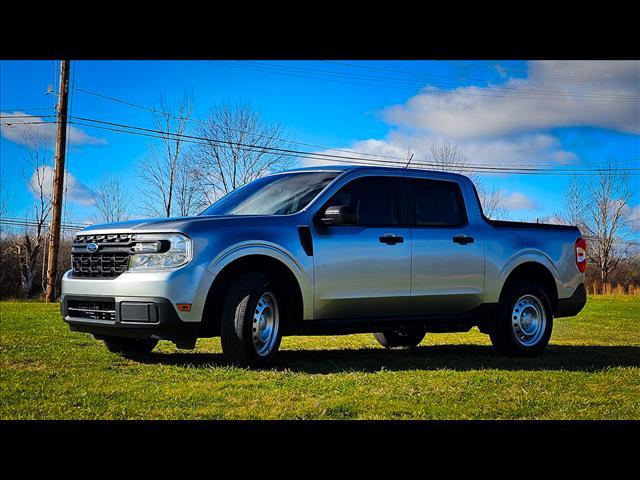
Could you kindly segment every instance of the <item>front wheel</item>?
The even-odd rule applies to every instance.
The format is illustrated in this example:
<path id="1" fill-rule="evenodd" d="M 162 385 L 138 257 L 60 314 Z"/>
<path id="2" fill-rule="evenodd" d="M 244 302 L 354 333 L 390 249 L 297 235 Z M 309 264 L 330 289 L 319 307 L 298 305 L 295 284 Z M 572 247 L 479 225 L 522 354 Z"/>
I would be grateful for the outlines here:
<path id="1" fill-rule="evenodd" d="M 374 334 L 374 336 L 379 343 L 386 348 L 401 347 L 409 348 L 416 347 L 421 342 L 424 337 L 426 332 L 421 329 L 399 329 L 397 330 L 388 330 Z"/>
<path id="2" fill-rule="evenodd" d="M 537 283 L 527 282 L 511 288 L 506 292 L 499 307 L 498 319 L 490 336 L 492 343 L 498 352 L 506 355 L 519 356 L 534 356 L 539 354 L 546 348 L 551 336 L 553 324 L 553 312 L 548 295 Z"/>
<path id="3" fill-rule="evenodd" d="M 276 356 L 282 337 L 282 325 L 283 305 L 279 302 L 280 295 L 277 282 L 268 275 L 260 273 L 253 273 L 243 275 L 237 278 L 230 290 L 224 305 L 221 321 L 220 335 L 223 352 L 228 361 L 238 366 L 262 366 L 270 362 Z"/>

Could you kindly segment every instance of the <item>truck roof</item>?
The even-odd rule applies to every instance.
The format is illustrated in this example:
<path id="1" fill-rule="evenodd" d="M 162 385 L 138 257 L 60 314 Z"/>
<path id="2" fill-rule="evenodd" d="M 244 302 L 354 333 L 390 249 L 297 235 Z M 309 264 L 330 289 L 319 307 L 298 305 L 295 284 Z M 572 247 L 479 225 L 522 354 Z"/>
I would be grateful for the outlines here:
<path id="1" fill-rule="evenodd" d="M 279 173 L 284 173 L 304 171 L 338 171 L 342 172 L 346 171 L 365 170 L 371 171 L 371 170 L 383 172 L 396 172 L 400 170 L 411 173 L 427 174 L 449 178 L 463 178 L 468 180 L 467 176 L 457 173 L 433 170 L 412 168 L 394 167 L 367 165 L 343 165 L 322 165 L 290 169 Z"/>

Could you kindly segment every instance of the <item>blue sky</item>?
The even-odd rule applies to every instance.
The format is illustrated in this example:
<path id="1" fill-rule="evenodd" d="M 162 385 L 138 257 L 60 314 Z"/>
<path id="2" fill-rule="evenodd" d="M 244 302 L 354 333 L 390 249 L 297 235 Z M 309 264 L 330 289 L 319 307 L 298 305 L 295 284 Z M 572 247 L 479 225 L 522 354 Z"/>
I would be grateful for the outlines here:
<path id="1" fill-rule="evenodd" d="M 280 122 L 297 141 L 334 148 L 350 148 L 366 153 L 381 153 L 404 156 L 409 148 L 421 160 L 433 141 L 448 139 L 459 145 L 471 162 L 493 165 L 539 164 L 550 165 L 569 164 L 588 169 L 611 158 L 628 167 L 640 167 L 639 103 L 625 99 L 638 96 L 640 62 L 572 62 L 476 61 L 285 61 L 271 62 L 175 61 L 73 61 L 73 80 L 77 87 L 148 106 L 157 105 L 160 94 L 176 100 L 185 89 L 194 91 L 196 102 L 193 118 L 203 118 L 214 103 L 248 101 L 260 110 L 266 121 Z M 125 186 L 138 196 L 132 165 L 147 152 L 151 139 L 78 126 L 72 136 L 67 165 L 75 193 L 69 195 L 66 221 L 86 222 L 95 210 L 86 194 L 104 172 L 122 173 Z M 37 116 L 53 114 L 54 96 L 45 94 L 48 84 L 58 88 L 54 61 L 1 61 L 0 66 L 0 108 L 4 115 L 19 112 Z M 558 212 L 569 176 L 482 175 L 484 183 L 502 191 L 512 219 L 533 219 Z M 3 126 L 0 148 L 3 197 L 9 199 L 8 217 L 24 217 L 33 202 L 24 180 L 26 164 L 24 146 L 17 141 L 16 133 Z M 151 113 L 76 91 L 71 96 L 72 115 L 151 127 Z M 629 207 L 639 214 L 640 198 L 637 194 Z"/>

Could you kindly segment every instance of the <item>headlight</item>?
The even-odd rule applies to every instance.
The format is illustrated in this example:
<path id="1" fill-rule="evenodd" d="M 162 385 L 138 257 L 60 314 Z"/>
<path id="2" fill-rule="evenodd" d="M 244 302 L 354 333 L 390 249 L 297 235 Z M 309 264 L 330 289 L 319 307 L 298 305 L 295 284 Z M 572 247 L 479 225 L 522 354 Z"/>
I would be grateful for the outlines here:
<path id="1" fill-rule="evenodd" d="M 136 242 L 132 247 L 133 254 L 130 256 L 129 265 L 129 271 L 156 271 L 180 267 L 190 261 L 192 257 L 192 243 L 190 239 L 184 235 L 180 234 L 136 234 L 132 239 Z"/>

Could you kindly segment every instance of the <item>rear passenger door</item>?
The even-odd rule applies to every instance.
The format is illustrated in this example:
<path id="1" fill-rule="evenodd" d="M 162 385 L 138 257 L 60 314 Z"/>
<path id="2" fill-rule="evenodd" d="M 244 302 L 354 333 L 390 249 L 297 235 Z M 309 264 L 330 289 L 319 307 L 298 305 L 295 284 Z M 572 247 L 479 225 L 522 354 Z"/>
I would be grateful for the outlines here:
<path id="1" fill-rule="evenodd" d="M 464 313 L 482 304 L 484 256 L 482 241 L 476 226 L 468 221 L 468 215 L 460 185 L 454 181 L 408 178 L 409 213 L 412 226 L 412 283 L 410 305 L 410 314 L 420 316 Z"/>

